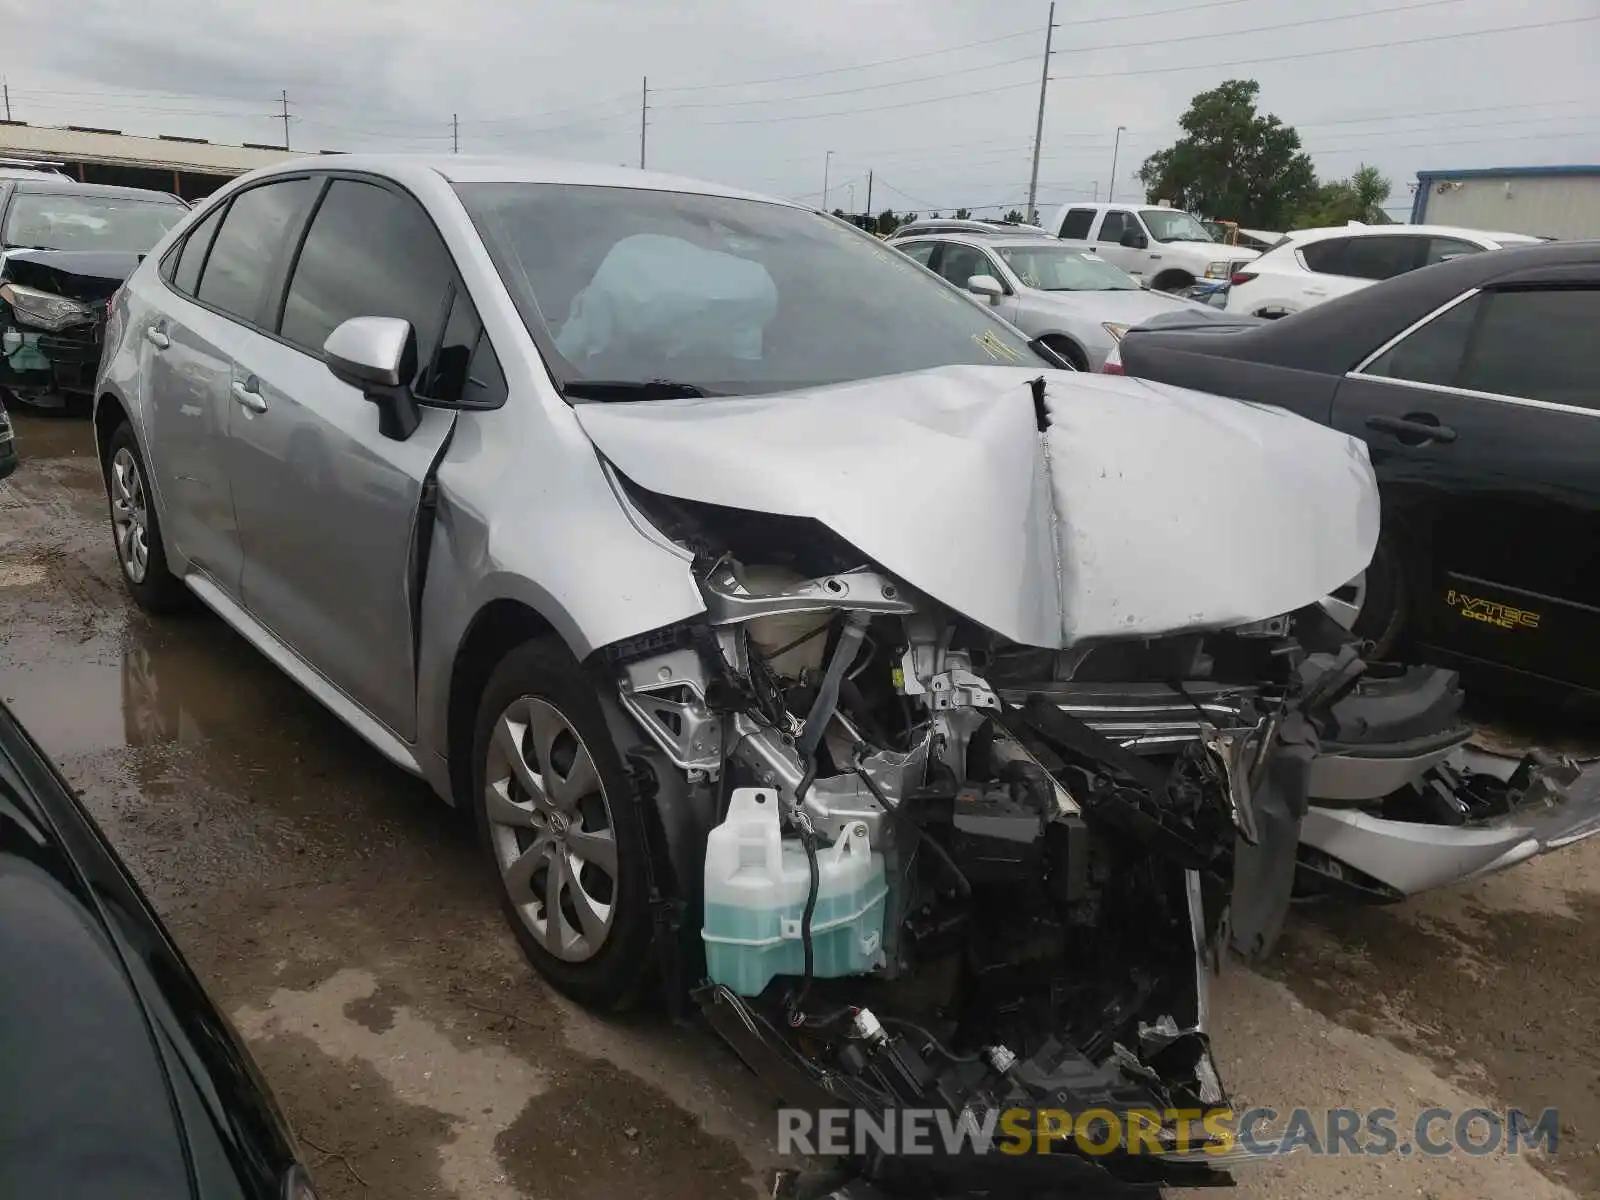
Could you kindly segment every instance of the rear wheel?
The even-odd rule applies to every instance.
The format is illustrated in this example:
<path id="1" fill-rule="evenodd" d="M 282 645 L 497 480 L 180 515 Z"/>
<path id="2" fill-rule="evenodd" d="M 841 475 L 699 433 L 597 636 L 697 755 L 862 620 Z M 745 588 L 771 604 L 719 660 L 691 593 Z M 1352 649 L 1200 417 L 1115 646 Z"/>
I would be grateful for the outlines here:
<path id="1" fill-rule="evenodd" d="M 646 850 L 635 790 L 611 738 L 600 703 L 577 661 L 557 638 L 537 638 L 507 655 L 491 678 L 480 703 L 475 735 L 474 803 L 482 842 L 499 879 L 503 910 L 520 947 L 533 965 L 561 991 L 589 1007 L 608 1011 L 627 1007 L 637 998 L 648 967 L 651 930 Z"/>
<path id="2" fill-rule="evenodd" d="M 124 420 L 112 434 L 107 447 L 106 482 L 111 523 L 119 565 L 130 593 L 141 608 L 157 615 L 183 608 L 189 595 L 184 583 L 170 572 L 164 550 L 159 519 L 148 486 L 148 472 L 129 423 Z"/>
<path id="3" fill-rule="evenodd" d="M 1393 538 L 1385 535 L 1380 537 L 1373 559 L 1366 570 L 1327 598 L 1324 605 L 1330 615 L 1368 645 L 1368 657 L 1382 660 L 1392 653 L 1408 627 L 1413 589 L 1405 567 L 1405 559 Z"/>

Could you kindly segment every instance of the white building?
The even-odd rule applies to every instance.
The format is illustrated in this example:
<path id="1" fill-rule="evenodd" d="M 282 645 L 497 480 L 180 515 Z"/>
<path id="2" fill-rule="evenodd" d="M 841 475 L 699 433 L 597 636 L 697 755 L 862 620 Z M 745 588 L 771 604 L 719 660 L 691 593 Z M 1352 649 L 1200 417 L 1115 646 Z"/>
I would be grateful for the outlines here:
<path id="1" fill-rule="evenodd" d="M 1410 221 L 1573 240 L 1600 238 L 1600 165 L 1560 165 L 1419 172 Z"/>

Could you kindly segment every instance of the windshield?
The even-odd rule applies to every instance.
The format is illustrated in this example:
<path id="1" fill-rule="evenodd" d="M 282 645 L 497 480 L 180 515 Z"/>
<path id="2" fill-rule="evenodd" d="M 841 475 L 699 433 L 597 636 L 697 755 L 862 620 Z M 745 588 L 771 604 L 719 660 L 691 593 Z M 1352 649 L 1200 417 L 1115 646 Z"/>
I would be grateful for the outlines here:
<path id="1" fill-rule="evenodd" d="M 4 245 L 34 249 L 134 253 L 148 252 L 189 210 L 176 200 L 108 198 L 103 196 L 20 193 L 13 198 L 3 233 Z"/>
<path id="2" fill-rule="evenodd" d="M 1140 285 L 1121 269 L 1092 253 L 1072 249 L 1066 246 L 1024 246 L 1020 247 L 996 247 L 996 251 L 1024 285 L 1044 291 L 1094 291 L 1139 290 Z"/>
<path id="3" fill-rule="evenodd" d="M 1189 241 L 1200 242 L 1213 242 L 1213 238 L 1204 226 L 1190 214 L 1180 210 L 1155 208 L 1142 210 L 1141 214 L 1152 238 L 1159 242 Z"/>
<path id="4" fill-rule="evenodd" d="M 652 190 L 585 185 L 458 184 L 459 194 L 534 338 L 564 381 L 669 382 L 717 394 L 754 394 L 844 382 L 954 364 L 1042 364 L 1013 329 L 872 236 L 810 211 L 767 202 Z"/>

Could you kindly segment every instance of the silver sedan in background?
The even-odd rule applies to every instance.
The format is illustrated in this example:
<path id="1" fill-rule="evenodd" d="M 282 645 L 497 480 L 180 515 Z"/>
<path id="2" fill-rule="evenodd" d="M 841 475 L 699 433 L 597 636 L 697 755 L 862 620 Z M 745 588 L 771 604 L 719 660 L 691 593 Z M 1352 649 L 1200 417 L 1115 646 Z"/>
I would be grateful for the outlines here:
<path id="1" fill-rule="evenodd" d="M 1093 253 L 1048 237 L 1005 238 L 951 233 L 891 239 L 889 244 L 968 292 L 988 297 L 998 314 L 1031 337 L 1039 337 L 1080 370 L 1097 372 L 1126 330 L 1163 314 L 1181 311 L 1215 315 L 1216 309 L 1174 295 L 1150 291 L 1118 267 Z"/>

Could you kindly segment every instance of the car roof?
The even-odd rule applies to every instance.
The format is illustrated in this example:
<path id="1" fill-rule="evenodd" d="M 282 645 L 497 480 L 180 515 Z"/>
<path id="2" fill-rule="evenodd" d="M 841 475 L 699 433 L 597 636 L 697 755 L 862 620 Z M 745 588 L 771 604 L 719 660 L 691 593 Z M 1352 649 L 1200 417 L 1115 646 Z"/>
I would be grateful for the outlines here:
<path id="1" fill-rule="evenodd" d="M 904 240 L 935 238 L 977 248 L 1011 247 L 1018 248 L 1034 247 L 1039 248 L 1064 246 L 1062 240 L 1046 235 L 1009 235 L 989 236 L 979 233 L 931 230 L 924 232 L 915 232 L 904 236 Z M 898 232 L 890 241 L 903 240 Z"/>
<path id="2" fill-rule="evenodd" d="M 1238 331 L 1216 346 L 1217 356 L 1284 366 L 1325 374 L 1342 374 L 1356 361 L 1469 289 L 1512 284 L 1600 283 L 1600 240 L 1579 242 L 1554 242 L 1508 247 L 1488 253 L 1465 255 L 1394 277 L 1254 329 Z M 1193 353 L 1207 353 L 1206 334 L 1136 332 L 1138 337 L 1185 338 L 1172 344 Z"/>
<path id="3" fill-rule="evenodd" d="M 1523 244 L 1537 244 L 1541 239 L 1531 235 L 1439 225 L 1392 223 L 1394 224 L 1369 225 L 1357 223 L 1339 226 L 1319 227 L 1295 231 L 1290 235 L 1296 243 L 1305 244 L 1336 237 L 1412 235 L 1451 237 Z"/>
<path id="4" fill-rule="evenodd" d="M 366 153 L 310 156 L 286 161 L 253 171 L 246 179 L 253 180 L 310 170 L 367 172 L 399 178 L 418 170 L 434 172 L 453 184 L 512 183 L 535 183 L 639 189 L 753 200 L 795 208 L 811 208 L 791 201 L 698 179 L 632 168 L 533 156 L 484 156 L 441 154 L 404 154 Z"/>
<path id="5" fill-rule="evenodd" d="M 150 201 L 170 201 L 186 203 L 173 193 L 154 190 L 110 185 L 82 183 L 65 176 L 58 177 L 41 174 L 16 181 L 16 194 L 27 194 L 97 197 L 111 199 L 126 199 Z"/>

